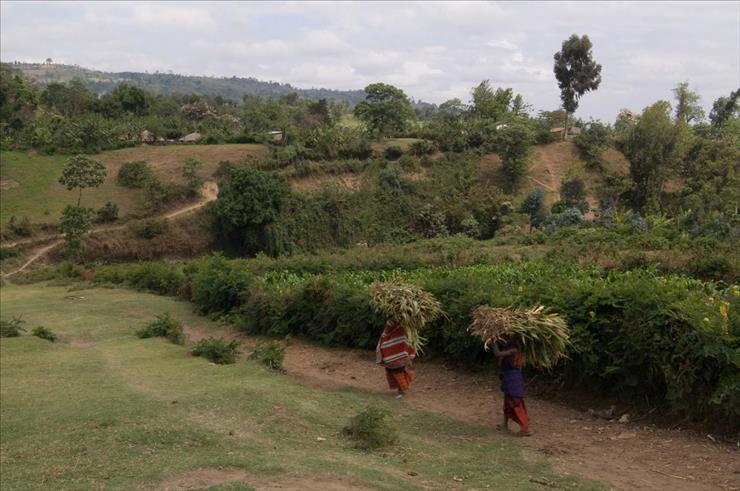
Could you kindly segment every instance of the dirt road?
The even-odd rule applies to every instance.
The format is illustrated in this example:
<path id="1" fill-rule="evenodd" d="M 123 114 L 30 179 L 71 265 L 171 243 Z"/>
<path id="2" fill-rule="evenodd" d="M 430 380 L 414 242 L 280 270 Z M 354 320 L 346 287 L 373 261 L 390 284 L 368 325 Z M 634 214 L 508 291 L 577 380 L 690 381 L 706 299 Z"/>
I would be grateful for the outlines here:
<path id="1" fill-rule="evenodd" d="M 663 429 L 639 424 L 609 422 L 559 404 L 529 397 L 527 403 L 532 420 L 533 436 L 524 441 L 535 450 L 550 456 L 560 470 L 600 481 L 617 490 L 668 490 L 683 491 L 740 489 L 740 451 L 726 444 L 714 442 L 706 436 L 684 431 Z M 497 378 L 448 369 L 440 363 L 421 361 L 417 365 L 417 379 L 404 402 L 431 411 L 444 414 L 463 421 L 492 426 L 498 422 L 502 400 Z M 285 365 L 289 375 L 299 382 L 319 388 L 351 387 L 374 393 L 392 395 L 387 388 L 383 370 L 374 364 L 374 353 L 356 350 L 322 348 L 302 342 L 292 342 L 287 351 Z"/>
<path id="2" fill-rule="evenodd" d="M 4 244 L 4 248 L 27 243 L 52 240 L 52 242 L 37 247 L 31 250 L 25 263 L 18 268 L 7 273 L 2 273 L 2 278 L 6 279 L 23 271 L 33 263 L 54 249 L 62 245 L 64 241 L 61 233 L 41 239 L 30 239 Z M 216 183 L 212 181 L 207 181 L 203 186 L 200 193 L 201 195 L 197 202 L 171 211 L 162 215 L 151 217 L 152 218 L 158 218 L 173 219 L 192 212 L 203 207 L 217 198 L 218 194 L 218 187 Z M 103 233 L 123 229 L 128 225 L 119 225 L 95 227 L 87 233 L 89 235 Z"/>

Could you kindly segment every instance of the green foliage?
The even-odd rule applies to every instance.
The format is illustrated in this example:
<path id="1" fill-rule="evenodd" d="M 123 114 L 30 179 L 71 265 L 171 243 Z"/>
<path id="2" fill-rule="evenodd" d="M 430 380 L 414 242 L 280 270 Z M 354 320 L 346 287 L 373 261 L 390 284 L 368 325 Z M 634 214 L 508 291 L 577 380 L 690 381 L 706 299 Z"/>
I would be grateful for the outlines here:
<path id="1" fill-rule="evenodd" d="M 169 206 L 173 203 L 183 199 L 188 190 L 175 183 L 167 182 L 163 182 L 157 178 L 152 178 L 147 180 L 144 186 L 144 195 L 145 205 L 150 213 L 158 212 Z"/>
<path id="2" fill-rule="evenodd" d="M 154 174 L 149 164 L 144 161 L 136 161 L 134 162 L 125 162 L 120 168 L 117 174 L 117 183 L 122 186 L 135 189 L 142 188 L 152 179 L 154 178 Z"/>
<path id="3" fill-rule="evenodd" d="M 180 268 L 172 264 L 155 262 L 141 262 L 120 267 L 104 266 L 97 268 L 93 281 L 98 284 L 121 284 L 140 291 L 147 291 L 162 294 L 177 294 L 185 283 L 185 277 Z"/>
<path id="4" fill-rule="evenodd" d="M 513 121 L 497 132 L 496 137 L 496 146 L 502 161 L 502 172 L 505 178 L 507 184 L 511 190 L 516 190 L 521 178 L 527 173 L 527 162 L 531 152 L 531 146 L 534 140 L 534 134 L 529 124 L 523 121 Z"/>
<path id="5" fill-rule="evenodd" d="M 420 234 L 426 238 L 443 237 L 449 235 L 449 231 L 446 224 L 446 219 L 445 214 L 435 210 L 431 205 L 427 205 L 416 215 L 416 227 Z"/>
<path id="6" fill-rule="evenodd" d="M 526 197 L 521 206 L 521 212 L 525 213 L 529 215 L 530 228 L 538 227 L 544 223 L 546 216 L 545 196 L 543 189 L 537 188 Z"/>
<path id="7" fill-rule="evenodd" d="M 390 413 L 384 410 L 373 408 L 367 408 L 350 419 L 347 425 L 343 428 L 342 433 L 350 438 L 354 441 L 357 448 L 364 450 L 373 450 L 393 445 L 398 442 L 398 431 L 394 424 Z"/>
<path id="8" fill-rule="evenodd" d="M 25 322 L 19 317 L 15 317 L 10 320 L 0 320 L 0 337 L 16 337 L 20 336 L 21 331 L 26 331 L 22 326 Z"/>
<path id="9" fill-rule="evenodd" d="M 412 143 L 409 148 L 409 153 L 415 156 L 422 157 L 434 153 L 434 145 L 430 142 L 426 140 L 417 140 Z"/>
<path id="10" fill-rule="evenodd" d="M 577 109 L 580 97 L 587 92 L 598 89 L 601 81 L 601 65 L 594 61 L 592 53 L 592 44 L 587 35 L 579 36 L 573 34 L 567 40 L 563 41 L 561 50 L 554 55 L 554 71 L 561 93 L 561 99 L 564 109 L 569 113 L 573 113 Z"/>
<path id="11" fill-rule="evenodd" d="M 384 155 L 385 158 L 392 161 L 397 160 L 404 154 L 403 150 L 400 146 L 396 145 L 390 145 L 384 149 Z"/>
<path id="12" fill-rule="evenodd" d="M 182 323 L 178 320 L 172 318 L 169 312 L 157 316 L 155 320 L 150 323 L 136 332 L 137 337 L 142 338 L 165 337 L 170 341 L 176 344 L 183 345 L 185 341 L 185 336 L 183 330 Z"/>
<path id="13" fill-rule="evenodd" d="M 228 342 L 220 338 L 209 337 L 201 340 L 195 345 L 191 352 L 192 356 L 203 357 L 216 364 L 233 364 L 236 360 L 240 343 L 236 339 Z"/>
<path id="14" fill-rule="evenodd" d="M 610 140 L 610 132 L 608 127 L 597 121 L 592 121 L 583 129 L 579 135 L 575 137 L 574 142 L 578 149 L 581 156 L 586 162 L 587 167 L 598 167 L 602 164 L 601 157 L 604 150 L 609 146 Z"/>
<path id="15" fill-rule="evenodd" d="M 0 261 L 11 258 L 18 257 L 21 253 L 20 247 L 2 247 L 0 250 Z"/>
<path id="16" fill-rule="evenodd" d="M 681 122 L 689 124 L 701 121 L 705 115 L 704 110 L 699 102 L 700 96 L 695 92 L 688 89 L 688 82 L 683 82 L 678 84 L 673 90 L 676 101 L 675 117 L 677 122 Z"/>
<path id="17" fill-rule="evenodd" d="M 192 196 L 197 196 L 205 179 L 198 175 L 198 171 L 203 165 L 203 160 L 188 158 L 182 162 L 182 175 L 185 179 L 186 185 L 188 189 L 188 193 Z"/>
<path id="18" fill-rule="evenodd" d="M 51 342 L 55 342 L 57 338 L 56 334 L 48 328 L 42 326 L 38 326 L 31 331 L 31 335 L 47 340 Z"/>
<path id="19" fill-rule="evenodd" d="M 630 128 L 620 146 L 623 153 L 630 163 L 630 174 L 634 187 L 632 202 L 637 210 L 657 210 L 659 194 L 667 177 L 677 166 L 681 153 L 681 132 L 672 122 L 670 116 L 670 105 L 665 101 L 660 101 L 644 110 L 638 122 Z"/>
<path id="20" fill-rule="evenodd" d="M 250 359 L 254 359 L 271 370 L 281 370 L 286 348 L 278 341 L 272 340 L 274 341 L 265 341 L 257 343 L 250 355 Z"/>
<path id="21" fill-rule="evenodd" d="M 730 93 L 729 97 L 719 97 L 714 103 L 709 115 L 712 126 L 719 128 L 723 127 L 726 122 L 731 120 L 740 118 L 740 103 L 738 102 L 740 99 L 740 88 Z"/>
<path id="22" fill-rule="evenodd" d="M 240 299 L 248 286 L 249 276 L 244 270 L 236 267 L 233 263 L 228 261 L 221 254 L 214 254 L 189 265 L 185 271 L 188 276 L 190 287 L 190 297 L 200 308 L 203 313 L 228 313 L 231 309 L 239 306 Z"/>
<path id="23" fill-rule="evenodd" d="M 59 182 L 69 190 L 75 189 L 79 189 L 79 195 L 77 205 L 79 208 L 82 189 L 90 187 L 97 187 L 102 184 L 108 171 L 102 163 L 85 155 L 76 155 L 68 159 L 63 167 Z"/>
<path id="24" fill-rule="evenodd" d="M 23 216 L 18 219 L 14 214 L 10 219 L 8 223 L 8 228 L 12 234 L 19 236 L 26 237 L 31 236 L 32 232 L 30 221 L 27 216 Z"/>
<path id="25" fill-rule="evenodd" d="M 84 234 L 91 229 L 95 212 L 91 209 L 78 206 L 67 205 L 62 212 L 59 225 L 59 229 L 65 238 L 65 249 L 67 254 L 71 257 L 76 257 L 81 253 L 82 247 L 81 239 Z"/>
<path id="26" fill-rule="evenodd" d="M 365 89 L 366 98 L 355 106 L 354 114 L 367 125 L 369 130 L 380 138 L 395 132 L 402 131 L 406 126 L 407 122 L 413 115 L 409 99 L 402 90 L 391 85 L 382 83 L 369 84 Z"/>
<path id="27" fill-rule="evenodd" d="M 166 232 L 169 226 L 169 225 L 166 219 L 148 219 L 143 221 L 136 223 L 131 226 L 131 230 L 136 237 L 144 239 L 152 239 Z"/>
<path id="28" fill-rule="evenodd" d="M 232 170 L 220 183 L 219 196 L 215 203 L 214 210 L 226 233 L 232 235 L 233 241 L 239 243 L 239 250 L 251 254 L 270 249 L 268 228 L 276 219 L 290 197 L 290 188 L 285 179 L 277 175 L 249 168 L 239 167 Z"/>
<path id="29" fill-rule="evenodd" d="M 107 201 L 104 206 L 100 208 L 96 211 L 95 223 L 108 223 L 118 220 L 119 208 L 114 202 Z"/>

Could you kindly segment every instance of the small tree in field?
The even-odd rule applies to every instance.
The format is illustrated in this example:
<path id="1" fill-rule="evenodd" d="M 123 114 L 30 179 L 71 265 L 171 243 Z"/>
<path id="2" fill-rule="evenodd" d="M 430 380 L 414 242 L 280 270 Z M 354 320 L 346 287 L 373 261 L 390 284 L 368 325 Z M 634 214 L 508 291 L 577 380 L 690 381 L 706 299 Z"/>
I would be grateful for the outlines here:
<path id="1" fill-rule="evenodd" d="M 83 235 L 92 227 L 94 210 L 78 206 L 67 205 L 63 211 L 60 220 L 59 229 L 64 234 L 66 244 L 65 249 L 67 254 L 72 257 L 78 256 L 82 248 L 81 240 Z"/>
<path id="2" fill-rule="evenodd" d="M 405 93 L 400 89 L 391 85 L 382 83 L 369 84 L 365 89 L 366 99 L 355 106 L 354 113 L 358 118 L 365 122 L 371 132 L 375 133 L 379 140 L 390 132 L 402 130 L 406 125 L 407 120 L 414 114 L 409 100 Z"/>
<path id="3" fill-rule="evenodd" d="M 68 159 L 63 168 L 59 181 L 63 185 L 69 190 L 79 189 L 78 197 L 76 206 L 69 205 L 63 210 L 60 222 L 60 230 L 65 236 L 67 253 L 74 256 L 78 255 L 81 249 L 81 237 L 91 228 L 94 213 L 91 209 L 81 207 L 82 189 L 90 187 L 97 187 L 104 182 L 107 171 L 103 164 L 85 155 L 78 155 Z"/>
<path id="4" fill-rule="evenodd" d="M 592 44 L 587 35 L 580 36 L 573 34 L 567 40 L 563 41 L 561 50 L 554 55 L 554 71 L 561 93 L 561 98 L 566 114 L 564 136 L 567 136 L 568 122 L 568 116 L 576 111 L 580 97 L 587 92 L 598 89 L 601 81 L 601 65 L 594 61 L 592 53 Z"/>
<path id="5" fill-rule="evenodd" d="M 81 202 L 82 190 L 89 187 L 98 187 L 103 183 L 107 173 L 105 166 L 100 162 L 85 155 L 77 155 L 68 159 L 63 168 L 59 181 L 63 185 L 69 190 L 79 189 L 77 204 L 78 208 Z"/>

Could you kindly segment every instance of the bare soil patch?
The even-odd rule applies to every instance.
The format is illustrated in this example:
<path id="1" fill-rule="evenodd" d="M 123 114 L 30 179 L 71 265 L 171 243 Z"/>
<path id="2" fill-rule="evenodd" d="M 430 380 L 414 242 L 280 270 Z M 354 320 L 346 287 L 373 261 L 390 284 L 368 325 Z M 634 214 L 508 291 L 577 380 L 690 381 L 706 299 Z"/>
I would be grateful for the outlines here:
<path id="1" fill-rule="evenodd" d="M 17 181 L 10 179 L 0 179 L 0 190 L 5 190 L 15 188 L 20 186 L 20 185 Z"/>
<path id="2" fill-rule="evenodd" d="M 561 471 L 600 481 L 617 490 L 740 490 L 740 452 L 730 446 L 712 441 L 707 437 L 690 432 L 664 429 L 650 425 L 610 422 L 559 404 L 531 397 L 527 399 L 534 436 L 525 442 L 536 451 L 550 456 Z M 479 374 L 451 369 L 437 362 L 421 361 L 417 364 L 417 379 L 404 402 L 469 423 L 491 426 L 499 422 L 502 402 L 498 379 L 488 374 Z M 301 383 L 318 388 L 354 388 L 372 393 L 393 395 L 387 388 L 383 369 L 374 364 L 374 353 L 360 350 L 327 349 L 294 340 L 286 352 L 285 367 L 292 378 Z"/>

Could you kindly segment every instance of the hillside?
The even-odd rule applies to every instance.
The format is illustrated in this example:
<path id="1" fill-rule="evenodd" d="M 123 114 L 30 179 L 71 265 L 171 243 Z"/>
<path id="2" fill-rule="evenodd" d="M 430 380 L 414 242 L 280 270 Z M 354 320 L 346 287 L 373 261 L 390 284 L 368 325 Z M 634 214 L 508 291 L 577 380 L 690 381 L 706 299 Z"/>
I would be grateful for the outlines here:
<path id="1" fill-rule="evenodd" d="M 116 73 L 93 70 L 73 65 L 51 64 L 14 63 L 6 65 L 18 70 L 37 83 L 44 85 L 55 82 L 68 82 L 74 79 L 80 79 L 89 89 L 98 94 L 108 93 L 116 84 L 124 82 L 139 87 L 157 95 L 167 95 L 175 93 L 188 94 L 192 93 L 214 97 L 219 96 L 227 100 L 240 101 L 246 95 L 265 97 L 275 97 L 295 92 L 305 98 L 317 100 L 323 98 L 336 101 L 343 101 L 353 105 L 365 98 L 364 90 L 337 90 L 318 88 L 298 88 L 288 84 L 271 81 L 262 81 L 252 77 L 215 77 L 182 75 L 169 73 L 160 73 L 120 72 Z"/>

